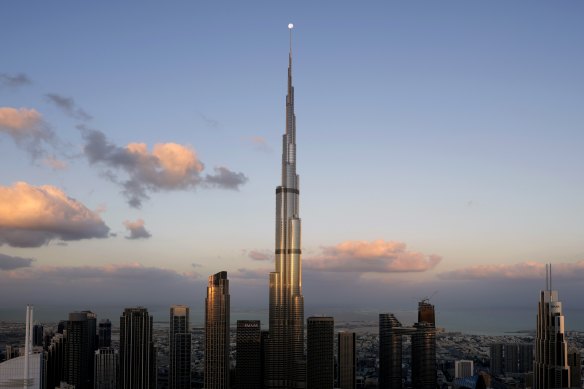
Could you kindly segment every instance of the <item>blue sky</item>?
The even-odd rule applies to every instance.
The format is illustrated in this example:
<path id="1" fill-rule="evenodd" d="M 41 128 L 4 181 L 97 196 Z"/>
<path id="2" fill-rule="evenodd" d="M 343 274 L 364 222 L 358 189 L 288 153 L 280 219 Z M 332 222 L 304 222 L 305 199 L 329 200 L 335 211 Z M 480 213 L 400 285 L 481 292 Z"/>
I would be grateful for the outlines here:
<path id="1" fill-rule="evenodd" d="M 227 269 L 235 289 L 242 288 L 237 305 L 263 305 L 274 235 L 274 189 L 279 183 L 281 135 L 284 130 L 284 108 L 289 22 L 294 22 L 294 65 L 306 300 L 335 306 L 334 296 L 318 288 L 319 280 L 354 282 L 352 286 L 380 296 L 427 295 L 437 289 L 436 306 L 452 304 L 449 295 L 465 294 L 469 283 L 483 294 L 468 296 L 468 306 L 479 300 L 486 306 L 504 292 L 517 294 L 517 305 L 535 304 L 545 261 L 555 263 L 569 290 L 577 291 L 584 268 L 584 173 L 584 94 L 583 4 L 577 1 L 551 2 L 354 2 L 228 2 L 217 4 L 181 1 L 164 4 L 153 2 L 48 3 L 7 1 L 3 6 L 0 106 L 14 116 L 34 108 L 37 128 L 55 134 L 35 157 L 6 121 L 0 129 L 1 188 L 14 188 L 14 182 L 26 182 L 29 189 L 51 184 L 89 210 L 90 223 L 83 240 L 54 234 L 38 247 L 16 247 L 0 235 L 0 254 L 34 261 L 5 260 L 0 288 L 31 288 L 40 277 L 89 266 L 95 285 L 116 287 L 125 276 L 160 271 L 196 285 L 198 297 L 175 301 L 178 291 L 158 300 L 201 306 L 206 275 Z M 145 143 L 150 154 L 155 144 L 173 143 L 194 151 L 205 169 L 190 176 L 201 182 L 148 189 L 140 208 L 129 207 L 119 182 L 148 173 L 113 164 L 107 155 L 92 164 L 87 154 L 87 131 L 98 131 L 120 153 L 133 143 Z M 210 185 L 205 176 L 215 174 L 215 166 L 246 177 L 235 184 Z M 402 309 L 412 303 L 392 296 L 368 302 L 376 310 Z M 143 220 L 144 238 L 126 239 L 132 233 L 123 223 Z M 56 277 L 43 304 L 63 300 Z M 5 209 L 0 215 L 2 235 L 15 229 Z M 422 265 L 410 272 L 395 272 L 401 260 Z M 49 155 L 68 165 L 57 171 L 45 165 Z M 118 236 L 100 237 L 100 222 Z M 508 286 L 494 291 L 489 287 L 495 279 Z M 68 99 L 69 105 L 57 103 L 46 94 Z M 346 304 L 362 305 L 362 296 Z M 116 177 L 118 184 L 105 176 L 107 170 Z M 365 242 L 358 251 L 351 242 Z M 17 82 L 20 73 L 30 82 Z M 372 261 L 387 267 L 371 267 Z M 10 304 L 22 304 L 15 296 Z"/>

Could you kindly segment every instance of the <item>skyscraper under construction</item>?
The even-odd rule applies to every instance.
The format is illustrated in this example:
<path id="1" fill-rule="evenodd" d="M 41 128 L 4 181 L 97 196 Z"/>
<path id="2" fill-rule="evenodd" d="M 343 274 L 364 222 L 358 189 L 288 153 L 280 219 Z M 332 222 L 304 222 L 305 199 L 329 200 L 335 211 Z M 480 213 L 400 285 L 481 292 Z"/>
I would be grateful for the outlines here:
<path id="1" fill-rule="evenodd" d="M 299 214 L 299 177 L 296 173 L 296 126 L 294 108 L 294 88 L 292 84 L 292 50 L 290 45 L 286 106 L 286 120 L 282 154 L 282 184 L 276 188 L 276 225 L 275 248 L 275 271 L 270 273 L 269 286 L 269 332 L 266 383 L 267 388 L 304 388 L 306 366 L 304 352 L 304 302 L 302 292 L 301 237 L 301 220 Z M 293 24 L 289 24 L 291 45 Z"/>

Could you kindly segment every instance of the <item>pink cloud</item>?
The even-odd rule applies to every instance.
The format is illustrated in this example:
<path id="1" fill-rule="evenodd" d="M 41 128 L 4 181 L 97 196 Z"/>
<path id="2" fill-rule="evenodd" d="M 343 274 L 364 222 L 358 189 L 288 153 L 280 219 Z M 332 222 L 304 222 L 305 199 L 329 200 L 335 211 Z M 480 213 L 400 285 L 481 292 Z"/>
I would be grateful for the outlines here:
<path id="1" fill-rule="evenodd" d="M 252 250 L 248 253 L 248 257 L 254 260 L 261 261 L 267 261 L 272 259 L 272 256 L 270 251 L 266 250 Z"/>
<path id="2" fill-rule="evenodd" d="M 151 234 L 145 228 L 145 223 L 143 219 L 138 219 L 134 222 L 127 220 L 123 223 L 126 228 L 131 234 L 125 238 L 127 239 L 133 240 L 140 239 L 146 239 L 151 237 Z"/>
<path id="3" fill-rule="evenodd" d="M 0 133 L 4 133 L 11 137 L 18 146 L 28 151 L 35 158 L 45 153 L 44 145 L 55 143 L 55 135 L 44 122 L 40 113 L 34 109 L 30 108 L 26 108 L 0 107 Z"/>
<path id="4" fill-rule="evenodd" d="M 36 187 L 24 182 L 17 182 L 11 187 L 0 186 L 0 245 L 5 244 L 17 247 L 38 247 L 55 239 L 67 241 L 95 238 L 104 238 L 108 236 L 109 229 L 97 213 L 88 209 L 85 205 L 76 200 L 69 197 L 60 189 L 49 185 Z"/>
<path id="5" fill-rule="evenodd" d="M 248 138 L 255 150 L 265 152 L 270 152 L 273 150 L 272 149 L 265 138 L 261 136 L 253 136 L 249 138 Z"/>
<path id="6" fill-rule="evenodd" d="M 335 272 L 355 272 L 359 273 L 380 272 L 384 273 L 391 272 L 422 272 L 432 269 L 441 261 L 441 257 L 437 255 L 426 255 L 418 252 L 408 251 L 406 243 L 380 240 L 373 241 L 346 241 L 331 247 L 323 247 L 321 255 L 305 259 L 304 266 L 308 269 Z"/>
<path id="7" fill-rule="evenodd" d="M 440 273 L 439 277 L 444 279 L 461 280 L 478 280 L 513 279 L 545 279 L 545 264 L 540 262 L 526 261 L 526 262 L 511 264 L 500 264 L 478 265 L 464 268 L 447 272 Z M 584 260 L 571 263 L 558 263 L 552 265 L 553 277 L 562 279 L 579 278 L 584 278 Z"/>
<path id="8" fill-rule="evenodd" d="M 67 163 L 64 161 L 58 159 L 53 156 L 51 156 L 44 159 L 43 162 L 45 165 L 53 169 L 54 170 L 63 170 L 67 168 Z"/>

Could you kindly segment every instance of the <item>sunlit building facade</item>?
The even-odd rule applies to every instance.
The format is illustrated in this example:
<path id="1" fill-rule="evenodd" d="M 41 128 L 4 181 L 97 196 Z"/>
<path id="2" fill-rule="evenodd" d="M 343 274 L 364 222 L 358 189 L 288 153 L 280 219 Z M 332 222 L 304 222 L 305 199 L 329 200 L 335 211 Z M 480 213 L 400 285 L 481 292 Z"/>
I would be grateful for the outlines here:
<path id="1" fill-rule="evenodd" d="M 205 350 L 204 383 L 206 389 L 230 389 L 230 366 L 229 355 L 230 333 L 230 306 L 229 283 L 226 270 L 212 275 L 208 279 L 207 296 L 205 300 Z"/>
<path id="2" fill-rule="evenodd" d="M 343 332 L 345 331 L 337 333 L 337 351 L 338 373 L 338 388 L 343 389 L 356 389 L 356 332 Z"/>

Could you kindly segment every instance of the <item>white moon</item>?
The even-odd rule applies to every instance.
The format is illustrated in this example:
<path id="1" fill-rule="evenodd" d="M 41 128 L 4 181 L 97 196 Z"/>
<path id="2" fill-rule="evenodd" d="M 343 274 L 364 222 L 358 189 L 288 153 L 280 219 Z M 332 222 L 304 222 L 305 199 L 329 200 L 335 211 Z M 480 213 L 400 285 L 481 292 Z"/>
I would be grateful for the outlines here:
<path id="1" fill-rule="evenodd" d="M 291 23 L 289 25 L 288 23 L 288 28 L 291 29 L 295 26 Z"/>

